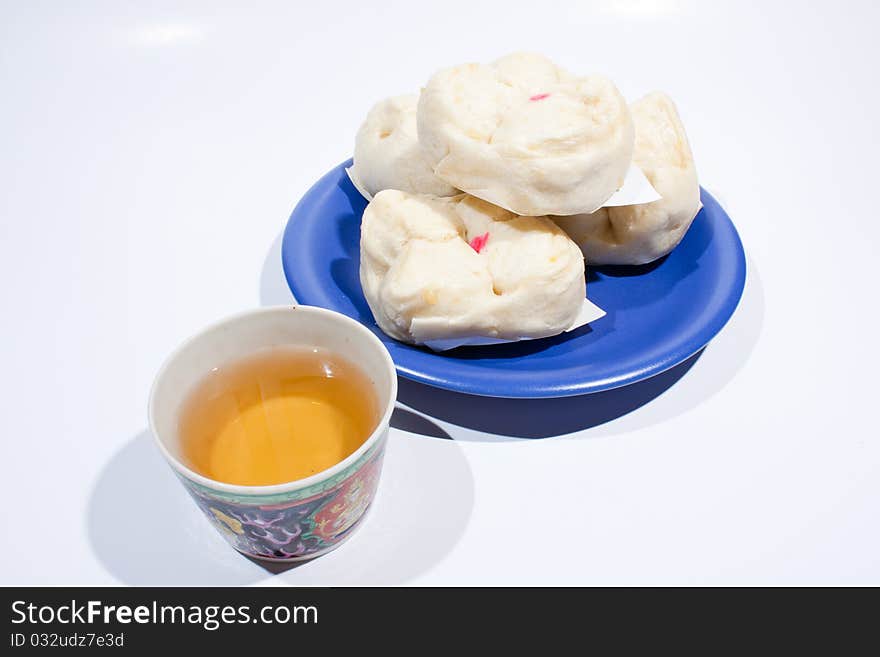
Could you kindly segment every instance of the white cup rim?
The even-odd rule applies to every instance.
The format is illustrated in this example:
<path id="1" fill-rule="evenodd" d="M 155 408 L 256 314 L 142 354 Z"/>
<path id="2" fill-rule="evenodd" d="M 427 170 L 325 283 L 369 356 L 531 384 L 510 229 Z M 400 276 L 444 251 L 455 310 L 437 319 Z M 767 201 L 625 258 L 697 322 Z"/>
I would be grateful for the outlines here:
<path id="1" fill-rule="evenodd" d="M 242 496 L 268 496 L 287 493 L 307 488 L 327 480 L 350 467 L 378 443 L 387 429 L 396 403 L 398 385 L 395 365 L 386 347 L 376 335 L 362 324 L 343 314 L 323 308 L 298 304 L 262 307 L 233 314 L 212 323 L 185 340 L 167 356 L 157 372 L 149 394 L 148 411 L 149 427 L 155 443 L 165 459 L 176 471 L 187 479 L 211 490 Z M 381 353 L 386 367 L 391 389 L 385 409 L 374 431 L 358 449 L 343 460 L 324 470 L 305 478 L 279 484 L 255 486 L 226 483 L 206 477 L 190 469 L 169 451 L 158 435 L 155 417 L 155 397 L 158 384 L 185 349 L 208 333 L 224 325 L 239 320 L 291 310 L 297 310 L 325 317 L 343 324 L 348 328 L 365 336 Z"/>

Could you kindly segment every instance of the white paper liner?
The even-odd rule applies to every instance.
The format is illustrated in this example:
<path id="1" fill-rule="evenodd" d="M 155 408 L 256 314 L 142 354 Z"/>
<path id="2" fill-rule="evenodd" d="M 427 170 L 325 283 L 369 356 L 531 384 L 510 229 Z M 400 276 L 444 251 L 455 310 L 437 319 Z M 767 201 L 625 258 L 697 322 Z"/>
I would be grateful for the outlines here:
<path id="1" fill-rule="evenodd" d="M 623 186 L 607 200 L 602 207 L 612 207 L 643 204 L 658 200 L 662 197 L 653 187 L 639 167 L 632 163 L 626 174 Z"/>
<path id="2" fill-rule="evenodd" d="M 530 340 L 536 338 L 524 337 L 513 340 L 507 340 L 483 336 L 467 337 L 458 336 L 454 338 L 425 341 L 424 345 L 435 351 L 444 351 L 463 346 L 478 346 L 498 344 L 523 340 Z M 602 317 L 607 313 L 587 299 L 584 299 L 583 305 L 571 325 L 562 332 L 570 332 Z M 414 318 L 411 325 L 411 332 L 417 335 L 419 319 Z"/>
<path id="3" fill-rule="evenodd" d="M 353 185 L 362 196 L 369 201 L 372 201 L 372 196 L 360 182 L 356 176 L 353 171 L 354 167 L 353 166 L 344 168 L 350 180 Z"/>
<path id="4" fill-rule="evenodd" d="M 638 166 L 631 164 L 627 172 L 622 186 L 606 201 L 602 207 L 611 207 L 649 203 L 660 199 L 661 195 L 656 191 Z M 372 196 L 360 182 L 354 172 L 353 166 L 344 169 L 353 185 L 363 197 L 372 202 Z"/>

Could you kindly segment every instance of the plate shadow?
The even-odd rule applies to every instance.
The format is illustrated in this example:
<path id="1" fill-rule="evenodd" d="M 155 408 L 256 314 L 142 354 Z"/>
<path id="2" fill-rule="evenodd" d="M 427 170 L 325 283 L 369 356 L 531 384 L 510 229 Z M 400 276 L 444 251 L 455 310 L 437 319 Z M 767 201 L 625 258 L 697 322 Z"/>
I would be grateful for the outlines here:
<path id="1" fill-rule="evenodd" d="M 259 302 L 261 306 L 289 305 L 296 302 L 293 295 L 288 286 L 282 268 L 281 250 L 283 237 L 283 229 L 275 238 L 267 253 L 262 266 L 259 281 Z"/>
<path id="2" fill-rule="evenodd" d="M 446 427 L 454 439 L 498 441 L 498 437 L 523 438 L 546 438 L 587 430 L 590 437 L 611 436 L 659 424 L 701 404 L 723 389 L 746 364 L 759 341 L 764 321 L 765 307 L 764 291 L 759 270 L 752 258 L 747 258 L 747 280 L 740 304 L 729 322 L 709 345 L 678 365 L 646 380 L 616 389 L 569 398 L 527 400 L 480 397 L 435 388 L 399 377 L 399 401 L 415 411 L 435 419 L 492 436 L 459 436 L 452 428 Z"/>
<path id="3" fill-rule="evenodd" d="M 682 363 L 650 379 L 625 387 L 578 397 L 540 400 L 515 400 L 472 396 L 448 391 L 417 383 L 400 377 L 399 401 L 416 413 L 398 409 L 396 423 L 405 431 L 435 437 L 450 433 L 436 425 L 428 426 L 421 414 L 463 427 L 500 436 L 519 438 L 543 438 L 591 429 L 591 435 L 607 435 L 655 423 L 679 414 L 709 398 L 726 385 L 747 361 L 757 342 L 762 329 L 764 313 L 764 290 L 755 262 L 747 256 L 747 281 L 739 306 L 726 327 L 708 346 Z M 281 247 L 283 233 L 277 236 L 267 254 L 260 277 L 260 302 L 264 305 L 288 304 L 293 301 L 281 268 Z M 668 257 L 642 267 L 604 267 L 588 271 L 594 282 L 603 277 L 628 278 L 641 273 L 644 267 L 652 268 L 667 265 Z M 467 358 L 481 357 L 481 350 L 500 356 L 500 350 L 539 351 L 555 340 L 565 340 L 568 336 L 557 336 L 546 340 L 493 347 L 496 351 L 476 349 L 460 354 Z M 690 239 L 698 240 L 701 253 L 711 236 L 698 229 Z M 693 368 L 686 385 L 676 385 Z M 604 319 L 612 326 L 614 318 L 612 313 Z M 674 387 L 677 394 L 663 394 Z"/>
<path id="4" fill-rule="evenodd" d="M 690 370 L 702 354 L 702 350 L 678 365 L 649 379 L 615 389 L 572 397 L 549 399 L 516 399 L 481 397 L 440 389 L 399 377 L 399 401 L 409 407 L 434 418 L 474 430 L 492 434 L 520 438 L 544 438 L 573 433 L 594 427 L 623 416 L 646 404 L 666 391 Z"/>
<path id="5" fill-rule="evenodd" d="M 394 428 L 423 436 L 451 440 L 452 438 L 445 430 L 434 422 L 427 418 L 398 405 L 394 410 L 390 422 L 390 426 Z"/>

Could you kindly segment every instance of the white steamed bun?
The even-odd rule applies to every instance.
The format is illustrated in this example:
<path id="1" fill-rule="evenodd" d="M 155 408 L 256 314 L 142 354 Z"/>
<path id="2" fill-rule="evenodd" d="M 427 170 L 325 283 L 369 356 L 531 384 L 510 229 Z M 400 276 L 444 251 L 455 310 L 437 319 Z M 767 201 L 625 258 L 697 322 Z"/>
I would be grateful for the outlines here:
<path id="1" fill-rule="evenodd" d="M 420 95 L 417 115 L 418 137 L 435 174 L 450 185 L 521 215 L 568 215 L 596 211 L 622 184 L 633 155 L 633 125 L 626 102 L 612 82 L 601 76 L 575 77 L 539 54 L 517 53 L 490 64 L 467 64 L 439 71 L 430 80 Z"/>
<path id="2" fill-rule="evenodd" d="M 553 218 L 579 245 L 588 264 L 645 264 L 668 254 L 680 241 L 701 207 L 700 194 L 696 171 L 688 140 L 674 104 L 669 97 L 660 92 L 654 92 L 630 105 L 635 127 L 635 147 L 633 160 L 641 169 L 662 198 L 654 202 L 638 205 L 602 208 L 591 214 Z"/>
<path id="3" fill-rule="evenodd" d="M 545 337 L 560 333 L 572 324 L 583 304 L 585 293 L 584 264 L 580 249 L 547 217 L 518 216 L 468 195 L 445 198 L 388 190 L 379 192 L 365 210 L 362 223 L 360 277 L 365 296 L 380 328 L 389 336 L 405 342 L 418 344 L 439 340 L 466 337 L 483 337 L 507 340 Z"/>
<path id="4" fill-rule="evenodd" d="M 384 189 L 397 189 L 414 193 L 423 193 L 441 196 L 451 196 L 461 192 L 435 176 L 418 142 L 416 126 L 417 94 L 392 97 L 379 102 L 371 109 L 356 136 L 352 175 L 371 196 Z"/>

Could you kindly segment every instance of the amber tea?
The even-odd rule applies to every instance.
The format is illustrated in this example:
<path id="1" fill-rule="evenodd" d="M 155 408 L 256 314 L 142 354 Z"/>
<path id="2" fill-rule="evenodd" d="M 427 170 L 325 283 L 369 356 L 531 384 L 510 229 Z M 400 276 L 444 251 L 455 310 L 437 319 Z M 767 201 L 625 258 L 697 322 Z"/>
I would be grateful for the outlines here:
<path id="1" fill-rule="evenodd" d="M 356 451 L 374 431 L 379 421 L 378 399 L 368 378 L 356 365 L 336 355 L 317 349 L 288 349 L 268 350 L 214 369 L 197 385 L 183 404 L 178 425 L 182 460 L 190 469 L 213 480 L 238 485 L 268 485 L 284 483 L 308 477 L 331 467 Z"/>

